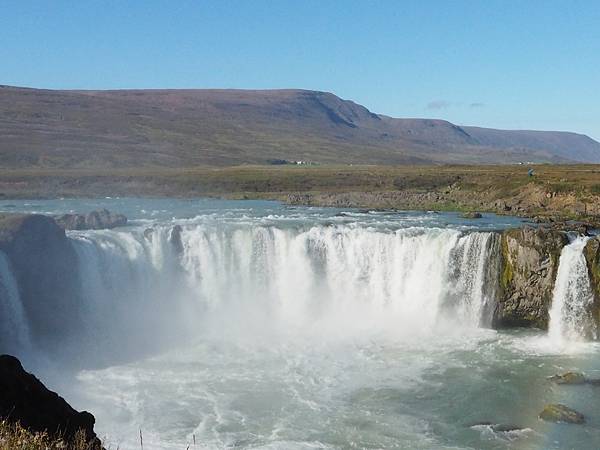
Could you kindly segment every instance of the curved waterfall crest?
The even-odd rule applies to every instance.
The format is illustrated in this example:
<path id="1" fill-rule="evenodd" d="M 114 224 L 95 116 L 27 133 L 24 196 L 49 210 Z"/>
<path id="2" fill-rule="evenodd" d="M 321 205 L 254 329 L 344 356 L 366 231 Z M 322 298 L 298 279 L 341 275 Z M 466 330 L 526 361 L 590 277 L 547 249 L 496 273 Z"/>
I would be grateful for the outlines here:
<path id="1" fill-rule="evenodd" d="M 177 236 L 178 242 L 173 242 L 173 230 L 169 227 L 156 227 L 150 232 L 96 232 L 79 235 L 77 247 L 88 301 L 93 297 L 92 304 L 120 296 L 119 289 L 128 291 L 128 299 L 120 299 L 116 308 L 121 308 L 124 302 L 141 306 L 150 302 L 164 303 L 164 296 L 170 299 L 170 306 L 199 314 L 217 310 L 242 311 L 268 316 L 270 320 L 293 326 L 304 326 L 318 320 L 335 321 L 335 326 L 370 327 L 394 323 L 395 327 L 431 329 L 441 317 L 456 317 L 469 326 L 489 325 L 494 293 L 487 284 L 495 284 L 489 262 L 494 259 L 496 234 L 487 232 L 462 233 L 458 230 L 411 228 L 387 232 L 364 227 L 348 226 L 315 226 L 306 229 L 284 228 L 273 226 L 244 226 L 222 227 L 206 224 L 183 226 Z"/>
<path id="2" fill-rule="evenodd" d="M 259 328 L 274 328 L 282 330 L 305 330 L 316 325 L 346 335 L 363 332 L 415 333 L 433 331 L 441 321 L 453 321 L 463 327 L 489 326 L 497 281 L 492 270 L 498 236 L 492 232 L 467 232 L 438 228 L 412 228 L 385 230 L 353 225 L 315 225 L 311 227 L 283 227 L 261 224 L 221 224 L 213 222 L 193 224 L 183 222 L 179 225 L 155 225 L 151 228 L 70 232 L 69 237 L 76 254 L 78 309 L 72 316 L 82 325 L 77 344 L 109 348 L 120 341 L 132 348 L 145 345 L 150 333 L 158 341 L 192 335 L 202 328 L 220 322 L 230 327 L 255 322 Z M 19 302 L 18 291 L 5 256 L 0 254 L 0 280 L 3 298 L 3 340 L 12 348 L 29 334 L 26 315 Z"/>
<path id="3" fill-rule="evenodd" d="M 76 345 L 92 345 L 109 348 L 117 343 L 127 342 L 127 351 L 146 346 L 149 334 L 159 343 L 190 336 L 211 327 L 228 327 L 234 330 L 254 324 L 255 328 L 304 333 L 317 328 L 345 336 L 371 332 L 410 335 L 417 333 L 440 333 L 445 329 L 490 327 L 498 304 L 502 260 L 501 235 L 497 232 L 428 227 L 389 229 L 351 224 L 280 225 L 245 222 L 227 223 L 211 220 L 199 223 L 185 221 L 124 229 L 69 232 L 69 243 L 74 249 L 76 274 L 73 278 L 78 297 L 73 303 L 79 309 L 71 316 L 81 325 Z M 550 335 L 568 339 L 597 337 L 590 310 L 594 298 L 582 252 L 588 238 L 577 238 L 563 249 L 555 287 L 551 314 Z M 9 349 L 29 344 L 29 336 L 35 336 L 19 298 L 17 278 L 12 274 L 8 258 L 0 252 L 0 277 L 2 345 Z M 73 334 L 64 338 L 73 341 Z"/>

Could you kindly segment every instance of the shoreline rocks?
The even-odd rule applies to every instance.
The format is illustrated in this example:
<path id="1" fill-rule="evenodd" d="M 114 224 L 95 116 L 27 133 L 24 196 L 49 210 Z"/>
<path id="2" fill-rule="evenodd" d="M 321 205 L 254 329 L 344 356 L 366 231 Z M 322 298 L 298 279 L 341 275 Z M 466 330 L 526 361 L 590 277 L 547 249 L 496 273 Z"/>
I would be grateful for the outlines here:
<path id="1" fill-rule="evenodd" d="M 54 219 L 59 226 L 66 230 L 89 230 L 110 229 L 126 225 L 128 220 L 126 216 L 122 214 L 114 213 L 106 209 L 101 209 L 85 214 L 65 214 L 53 217 Z"/>
<path id="2" fill-rule="evenodd" d="M 482 218 L 482 214 L 478 212 L 473 211 L 469 211 L 462 214 L 461 217 L 467 219 L 478 219 Z"/>
<path id="3" fill-rule="evenodd" d="M 61 397 L 56 393 L 47 389 L 35 376 L 25 371 L 18 359 L 9 355 L 0 355 L 0 417 L 12 423 L 17 423 L 32 432 L 46 432 L 52 437 L 61 438 L 67 442 L 71 442 L 75 439 L 78 432 L 82 432 L 90 449 L 101 449 L 101 443 L 94 431 L 95 417 L 87 411 L 79 412 L 74 409 Z"/>

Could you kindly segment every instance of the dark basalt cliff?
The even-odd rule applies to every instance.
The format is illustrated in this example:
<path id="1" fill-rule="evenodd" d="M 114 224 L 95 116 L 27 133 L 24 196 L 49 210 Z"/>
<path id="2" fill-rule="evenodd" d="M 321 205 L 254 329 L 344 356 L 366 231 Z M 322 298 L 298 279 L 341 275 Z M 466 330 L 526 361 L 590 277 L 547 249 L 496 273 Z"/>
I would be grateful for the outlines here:
<path id="1" fill-rule="evenodd" d="M 32 432 L 47 432 L 51 437 L 60 438 L 68 443 L 74 440 L 78 432 L 82 432 L 89 449 L 101 449 L 101 444 L 94 431 L 95 417 L 87 411 L 79 412 L 74 409 L 61 397 L 56 393 L 49 390 L 33 375 L 25 371 L 18 359 L 8 355 L 0 355 L 0 418 L 13 423 L 17 423 Z"/>

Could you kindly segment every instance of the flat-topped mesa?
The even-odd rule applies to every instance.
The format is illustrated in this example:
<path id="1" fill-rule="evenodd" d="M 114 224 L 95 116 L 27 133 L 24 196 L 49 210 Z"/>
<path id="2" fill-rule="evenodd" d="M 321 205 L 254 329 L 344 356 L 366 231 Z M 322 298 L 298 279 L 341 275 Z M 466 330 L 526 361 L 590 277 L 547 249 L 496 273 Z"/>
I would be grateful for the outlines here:
<path id="1" fill-rule="evenodd" d="M 127 225 L 127 217 L 122 214 L 114 213 L 106 209 L 99 209 L 86 214 L 65 214 L 53 217 L 54 219 L 59 226 L 66 230 L 87 230 L 110 229 Z"/>
<path id="2" fill-rule="evenodd" d="M 560 231 L 542 228 L 525 227 L 507 230 L 501 233 L 501 257 L 500 290 L 493 322 L 494 328 L 513 327 L 534 327 L 547 329 L 549 321 L 549 311 L 562 248 L 569 243 L 566 233 Z"/>

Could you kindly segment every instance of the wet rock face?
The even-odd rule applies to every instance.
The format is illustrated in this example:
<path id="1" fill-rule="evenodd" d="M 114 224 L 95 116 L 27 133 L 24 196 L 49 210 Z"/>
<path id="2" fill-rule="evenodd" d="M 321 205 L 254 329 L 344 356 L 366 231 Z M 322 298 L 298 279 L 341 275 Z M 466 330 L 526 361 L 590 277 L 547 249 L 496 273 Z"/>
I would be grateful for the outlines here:
<path id="1" fill-rule="evenodd" d="M 182 234 L 183 230 L 180 225 L 175 225 L 171 230 L 169 236 L 169 242 L 172 246 L 175 252 L 175 253 L 179 255 L 183 253 L 184 249 L 182 238 Z"/>
<path id="2" fill-rule="evenodd" d="M 558 423 L 559 422 L 566 423 L 581 424 L 585 422 L 585 418 L 583 414 L 564 405 L 560 404 L 547 404 L 539 415 L 539 418 L 545 421 L 554 422 Z"/>
<path id="3" fill-rule="evenodd" d="M 596 237 L 588 240 L 584 251 L 590 279 L 590 283 L 595 296 L 593 308 L 593 314 L 597 323 L 600 323 L 600 237 Z"/>
<path id="4" fill-rule="evenodd" d="M 91 449 L 102 447 L 94 431 L 95 417 L 88 412 L 79 412 L 75 410 L 59 395 L 49 390 L 33 375 L 25 371 L 18 359 L 8 355 L 0 355 L 0 417 L 5 418 L 11 422 L 19 422 L 23 427 L 35 432 L 48 432 L 50 436 L 62 437 L 67 441 L 72 441 L 78 430 L 82 430 Z"/>
<path id="5" fill-rule="evenodd" d="M 563 247 L 568 244 L 568 237 L 561 231 L 523 227 L 502 232 L 501 243 L 502 265 L 500 277 L 501 291 L 494 315 L 493 324 L 496 328 L 509 327 L 537 327 L 543 329 L 547 329 L 549 318 L 549 310 L 561 252 Z"/>
<path id="6" fill-rule="evenodd" d="M 127 219 L 125 215 L 113 213 L 105 209 L 100 209 L 84 215 L 82 214 L 66 214 L 55 217 L 55 220 L 62 229 L 69 230 L 111 229 L 117 227 L 127 225 Z"/>
<path id="7" fill-rule="evenodd" d="M 62 344 L 82 326 L 78 316 L 80 288 L 77 255 L 64 230 L 58 226 L 52 218 L 41 215 L 19 215 L 0 216 L 0 248 L 7 256 L 16 279 L 20 296 L 30 327 L 33 341 L 42 349 L 57 353 L 63 352 Z"/>

